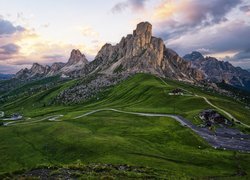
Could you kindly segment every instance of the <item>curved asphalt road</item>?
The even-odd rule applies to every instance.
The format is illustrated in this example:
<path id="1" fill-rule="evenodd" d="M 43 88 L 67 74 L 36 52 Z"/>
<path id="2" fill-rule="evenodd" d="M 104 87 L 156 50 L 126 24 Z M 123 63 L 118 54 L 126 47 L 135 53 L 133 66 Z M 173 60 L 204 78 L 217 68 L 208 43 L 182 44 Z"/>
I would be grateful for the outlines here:
<path id="1" fill-rule="evenodd" d="M 194 125 L 192 123 L 181 116 L 178 115 L 166 114 L 142 113 L 136 112 L 130 112 L 114 109 L 101 109 L 97 110 L 92 111 L 76 117 L 73 119 L 78 119 L 89 115 L 103 111 L 112 111 L 120 113 L 137 115 L 141 116 L 154 117 L 167 117 L 172 118 L 179 122 L 182 125 L 188 127 L 204 139 L 212 146 L 217 149 L 217 148 L 222 149 L 236 150 L 244 152 L 250 152 L 250 135 L 244 134 L 240 132 L 240 131 L 236 129 L 226 128 L 217 128 L 216 132 L 212 132 L 207 128 L 201 128 Z"/>
<path id="2" fill-rule="evenodd" d="M 235 129 L 223 128 L 218 128 L 215 133 L 210 131 L 206 128 L 201 128 L 194 125 L 192 123 L 181 116 L 177 115 L 169 114 L 157 114 L 151 113 L 131 112 L 114 109 L 109 108 L 111 109 L 106 108 L 108 109 L 102 109 L 94 110 L 74 118 L 72 119 L 77 119 L 96 113 L 103 111 L 112 111 L 120 113 L 136 115 L 140 116 L 155 117 L 168 117 L 174 119 L 180 123 L 181 125 L 189 128 L 195 132 L 197 134 L 204 139 L 211 145 L 215 148 L 225 149 L 236 150 L 244 152 L 250 152 L 250 135 L 246 135 Z M 28 122 L 23 121 L 25 122 L 16 121 L 4 123 L 4 126 L 27 125 L 28 125 L 48 120 L 49 121 L 60 121 L 59 118 L 63 116 L 64 115 L 54 115 L 52 116 L 46 117 L 42 119 Z"/>
<path id="3" fill-rule="evenodd" d="M 23 125 L 27 125 L 32 124 L 43 121 L 47 120 L 50 121 L 55 121 L 57 122 L 62 120 L 58 120 L 59 118 L 63 116 L 64 115 L 52 115 L 54 116 L 49 116 L 39 120 L 32 121 L 26 122 L 22 120 L 18 120 L 10 122 L 4 123 L 4 126 L 8 126 Z"/>
<path id="4" fill-rule="evenodd" d="M 243 123 L 239 120 L 237 119 L 232 115 L 228 112 L 217 106 L 211 103 L 206 97 L 195 94 L 194 96 L 201 98 L 203 98 L 207 104 L 208 104 L 218 110 L 222 112 L 227 115 L 229 119 L 234 119 L 235 122 L 239 123 L 244 126 L 248 128 L 250 128 L 250 125 L 248 125 L 244 123 Z M 169 85 L 160 77 L 159 78 L 165 85 Z"/>

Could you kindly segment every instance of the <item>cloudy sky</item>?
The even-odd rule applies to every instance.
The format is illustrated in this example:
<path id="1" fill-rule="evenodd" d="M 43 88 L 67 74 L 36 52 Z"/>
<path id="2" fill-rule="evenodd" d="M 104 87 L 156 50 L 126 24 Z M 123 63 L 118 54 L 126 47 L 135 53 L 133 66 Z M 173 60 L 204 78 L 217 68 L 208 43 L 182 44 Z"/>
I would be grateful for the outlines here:
<path id="1" fill-rule="evenodd" d="M 64 62 L 68 60 L 70 52 L 73 48 L 79 49 L 87 56 L 89 60 L 92 60 L 102 45 L 107 42 L 114 44 L 120 41 L 121 37 L 131 33 L 138 22 L 145 21 L 149 21 L 153 26 L 153 32 L 154 36 L 161 37 L 165 42 L 166 46 L 173 49 L 182 56 L 192 51 L 197 50 L 201 52 L 205 55 L 213 56 L 225 61 L 229 61 L 236 66 L 250 69 L 250 0 L 150 0 L 93 0 L 89 1 L 81 0 L 7 0 L 0 0 L 0 73 L 14 73 L 24 67 L 30 67 L 34 61 L 43 64 L 50 64 L 61 61 Z"/>

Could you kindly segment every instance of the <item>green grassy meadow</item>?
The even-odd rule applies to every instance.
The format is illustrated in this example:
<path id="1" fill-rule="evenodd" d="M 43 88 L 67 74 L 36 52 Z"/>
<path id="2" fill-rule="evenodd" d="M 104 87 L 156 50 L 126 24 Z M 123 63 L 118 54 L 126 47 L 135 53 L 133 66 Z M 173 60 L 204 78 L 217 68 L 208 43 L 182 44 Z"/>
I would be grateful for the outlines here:
<path id="1" fill-rule="evenodd" d="M 178 114 L 197 124 L 202 123 L 196 117 L 201 110 L 212 107 L 201 98 L 193 96 L 171 96 L 167 93 L 176 88 L 182 88 L 196 94 L 206 97 L 217 106 L 229 112 L 241 121 L 250 125 L 250 111 L 246 109 L 244 105 L 229 98 L 205 92 L 197 87 L 174 81 L 165 79 L 166 85 L 160 78 L 147 74 L 138 74 L 110 88 L 90 100 L 81 104 L 65 106 L 61 105 L 47 105 L 61 91 L 73 85 L 78 80 L 73 80 L 61 83 L 49 89 L 29 95 L 23 95 L 1 105 L 0 109 L 8 114 L 19 112 L 24 115 L 26 125 L 22 123 L 7 127 L 0 127 L 0 174 L 9 173 L 24 169 L 31 169 L 42 165 L 51 166 L 65 166 L 71 164 L 81 163 L 85 165 L 93 163 L 108 164 L 123 164 L 154 169 L 155 177 L 167 178 L 173 176 L 177 178 L 208 178 L 212 177 L 225 178 L 240 178 L 241 174 L 245 174 L 244 178 L 250 178 L 250 154 L 231 151 L 216 150 L 211 147 L 201 138 L 190 129 L 182 126 L 173 119 L 164 117 L 144 117 L 108 111 L 102 111 L 77 119 L 75 117 L 96 109 L 109 108 L 138 112 L 163 113 Z M 59 122 L 52 122 L 47 120 L 34 122 L 48 116 L 63 114 Z M 17 94 L 23 92 L 26 87 L 14 90 Z"/>

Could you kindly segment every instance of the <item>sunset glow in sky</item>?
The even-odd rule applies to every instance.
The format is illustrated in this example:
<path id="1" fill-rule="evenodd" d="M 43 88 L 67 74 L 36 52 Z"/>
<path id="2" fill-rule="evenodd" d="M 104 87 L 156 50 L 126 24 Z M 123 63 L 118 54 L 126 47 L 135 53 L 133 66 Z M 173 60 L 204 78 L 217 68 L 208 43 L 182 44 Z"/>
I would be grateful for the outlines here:
<path id="1" fill-rule="evenodd" d="M 88 60 L 93 60 L 99 49 L 107 42 L 114 44 L 120 41 L 121 37 L 131 33 L 138 23 L 142 21 L 149 21 L 153 26 L 153 32 L 154 36 L 161 37 L 164 41 L 167 47 L 173 49 L 182 56 L 192 51 L 197 50 L 206 55 L 215 56 L 221 60 L 229 61 L 234 65 L 250 69 L 250 0 L 210 0 L 206 1 L 202 0 L 109 0 L 105 1 L 97 0 L 21 0 L 0 0 L 0 73 L 14 73 L 24 67 L 30 67 L 34 61 L 43 64 L 51 64 L 54 62 L 65 62 L 69 59 L 70 52 L 73 48 L 78 49 L 87 56 Z"/>

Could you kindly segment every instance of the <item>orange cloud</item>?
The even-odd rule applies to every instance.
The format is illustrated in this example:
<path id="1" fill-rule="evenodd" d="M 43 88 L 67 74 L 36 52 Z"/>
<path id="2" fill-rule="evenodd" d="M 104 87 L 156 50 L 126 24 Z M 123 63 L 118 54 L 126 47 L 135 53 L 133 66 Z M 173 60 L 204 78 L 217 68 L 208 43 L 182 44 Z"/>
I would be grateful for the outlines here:
<path id="1" fill-rule="evenodd" d="M 91 57 L 90 61 L 96 54 L 100 48 L 104 44 L 96 38 L 100 35 L 87 25 L 86 27 L 82 29 L 82 34 L 83 34 L 91 39 L 96 39 L 86 45 L 85 43 L 77 43 L 73 44 L 60 41 L 61 42 L 51 39 L 45 39 L 42 35 L 38 34 L 35 30 L 26 28 L 25 31 L 13 33 L 13 34 L 0 37 L 0 47 L 4 47 L 0 49 L 0 64 L 1 66 L 5 65 L 14 66 L 17 68 L 17 66 L 25 65 L 27 66 L 33 63 L 33 62 L 37 62 L 43 64 L 51 64 L 56 61 L 60 61 L 65 62 L 69 59 L 70 51 L 73 49 L 80 49 L 87 57 Z M 3 48 L 10 44 L 18 46 L 18 50 L 12 54 L 3 54 L 5 53 Z"/>

